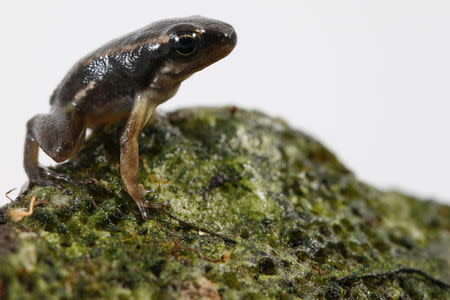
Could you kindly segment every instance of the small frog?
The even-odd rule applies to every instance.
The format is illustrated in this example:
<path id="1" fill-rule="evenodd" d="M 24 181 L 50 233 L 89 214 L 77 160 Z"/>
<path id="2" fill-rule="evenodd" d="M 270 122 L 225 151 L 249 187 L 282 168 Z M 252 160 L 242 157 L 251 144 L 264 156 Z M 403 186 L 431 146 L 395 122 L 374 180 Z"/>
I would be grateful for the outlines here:
<path id="1" fill-rule="evenodd" d="M 67 177 L 39 165 L 38 154 L 40 148 L 56 162 L 63 162 L 78 153 L 85 139 L 87 129 L 127 119 L 126 124 L 120 138 L 120 172 L 124 186 L 139 208 L 143 218 L 147 218 L 148 209 L 164 211 L 168 203 L 151 203 L 146 201 L 144 191 L 138 180 L 139 157 L 138 148 L 138 138 L 142 129 L 159 105 L 174 96 L 182 82 L 193 74 L 228 55 L 236 45 L 237 37 L 232 26 L 220 21 L 197 16 L 193 17 L 161 20 L 110 42 L 83 58 L 74 65 L 53 93 L 50 100 L 51 108 L 50 113 L 37 115 L 28 121 L 24 152 L 24 166 L 29 182 L 27 190 L 36 185 L 46 186 L 53 185 L 62 188 L 58 181 L 71 181 Z"/>

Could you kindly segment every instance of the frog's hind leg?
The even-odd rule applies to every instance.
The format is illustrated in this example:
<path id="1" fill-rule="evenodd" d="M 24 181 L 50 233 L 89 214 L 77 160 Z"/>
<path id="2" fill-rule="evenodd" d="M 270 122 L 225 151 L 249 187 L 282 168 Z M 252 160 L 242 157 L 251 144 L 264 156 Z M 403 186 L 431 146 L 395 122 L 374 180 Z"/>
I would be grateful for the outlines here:
<path id="1" fill-rule="evenodd" d="M 57 162 L 61 162 L 73 156 L 80 148 L 85 138 L 86 129 L 83 116 L 75 110 L 68 111 L 62 110 L 54 110 L 49 114 L 41 114 L 37 115 L 28 121 L 27 128 L 24 151 L 24 167 L 29 180 L 28 186 L 26 190 L 22 192 L 22 195 L 36 185 L 47 186 L 55 186 L 66 192 L 69 192 L 58 182 L 62 181 L 69 182 L 70 180 L 66 177 L 46 168 L 40 166 L 38 160 L 39 147 L 53 159 Z"/>

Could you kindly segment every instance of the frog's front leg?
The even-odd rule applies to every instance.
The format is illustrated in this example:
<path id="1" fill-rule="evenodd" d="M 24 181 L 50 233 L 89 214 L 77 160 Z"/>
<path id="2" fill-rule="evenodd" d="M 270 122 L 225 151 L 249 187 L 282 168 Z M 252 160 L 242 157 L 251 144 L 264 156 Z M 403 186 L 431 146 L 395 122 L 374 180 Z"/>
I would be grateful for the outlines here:
<path id="1" fill-rule="evenodd" d="M 169 202 L 155 203 L 149 203 L 145 198 L 145 193 L 138 179 L 139 159 L 138 142 L 138 138 L 143 128 L 154 112 L 158 104 L 152 103 L 152 92 L 144 92 L 136 94 L 133 107 L 121 136 L 120 141 L 120 168 L 122 180 L 127 191 L 136 203 L 144 219 L 147 219 L 147 209 L 163 210 L 169 206 Z"/>
<path id="2" fill-rule="evenodd" d="M 23 191 L 21 195 L 28 191 L 34 186 L 38 185 L 43 186 L 55 186 L 67 193 L 68 191 L 57 181 L 71 182 L 69 178 L 46 168 L 40 166 L 38 159 L 39 147 L 54 160 L 57 162 L 61 162 L 73 156 L 80 148 L 85 138 L 85 134 L 86 130 L 83 117 L 79 112 L 74 109 L 67 110 L 62 108 L 53 110 L 50 114 L 41 114 L 37 115 L 28 121 L 24 150 L 24 167 L 29 180 L 27 189 Z"/>

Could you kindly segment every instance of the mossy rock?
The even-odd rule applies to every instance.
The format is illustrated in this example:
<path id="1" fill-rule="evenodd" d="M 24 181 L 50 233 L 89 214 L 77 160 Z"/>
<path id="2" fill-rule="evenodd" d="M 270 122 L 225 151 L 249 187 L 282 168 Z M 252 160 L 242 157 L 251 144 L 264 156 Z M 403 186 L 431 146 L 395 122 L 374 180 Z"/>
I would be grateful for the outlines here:
<path id="1" fill-rule="evenodd" d="M 382 191 L 360 181 L 321 144 L 310 136 L 291 128 L 283 121 L 257 112 L 226 107 L 183 109 L 158 117 L 143 131 L 140 140 L 140 181 L 149 192 L 147 201 L 170 201 L 172 214 L 203 227 L 231 236 L 234 242 L 184 226 L 163 214 L 153 213 L 150 220 L 143 221 L 135 204 L 122 187 L 119 171 L 119 138 L 121 125 L 98 130 L 89 138 L 81 152 L 68 162 L 57 166 L 56 170 L 69 175 L 81 183 L 65 186 L 73 195 L 66 195 L 54 187 L 36 187 L 28 195 L 0 210 L 0 299 L 87 299 L 91 298 L 118 299 L 450 299 L 450 261 L 450 207 L 430 201 L 422 201 L 396 192 Z M 8 220 L 8 212 L 19 207 L 27 208 L 32 197 L 36 197 L 37 205 L 33 214 L 17 223 Z"/>

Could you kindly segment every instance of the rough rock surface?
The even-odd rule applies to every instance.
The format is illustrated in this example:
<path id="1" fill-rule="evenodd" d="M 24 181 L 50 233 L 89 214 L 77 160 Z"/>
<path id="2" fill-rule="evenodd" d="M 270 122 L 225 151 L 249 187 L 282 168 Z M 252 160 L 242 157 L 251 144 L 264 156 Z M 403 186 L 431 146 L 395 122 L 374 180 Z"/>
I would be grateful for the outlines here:
<path id="1" fill-rule="evenodd" d="M 66 195 L 54 187 L 36 187 L 23 199 L 0 209 L 0 299 L 100 298 L 107 299 L 409 299 L 450 299 L 450 207 L 430 201 L 422 201 L 396 192 L 382 191 L 360 181 L 321 144 L 311 137 L 289 127 L 284 121 L 256 112 L 226 107 L 222 108 L 200 108 L 179 110 L 157 118 L 145 129 L 140 138 L 140 180 L 149 192 L 148 201 L 170 201 L 174 215 L 211 230 L 232 236 L 236 243 L 206 234 L 180 224 L 164 215 L 154 213 L 150 220 L 143 222 L 133 201 L 123 190 L 119 174 L 119 142 L 120 125 L 100 130 L 91 136 L 80 153 L 70 161 L 55 168 L 81 183 L 65 186 L 73 195 Z M 8 220 L 8 212 L 19 207 L 27 207 L 33 195 L 38 200 L 33 214 L 17 223 Z"/>

